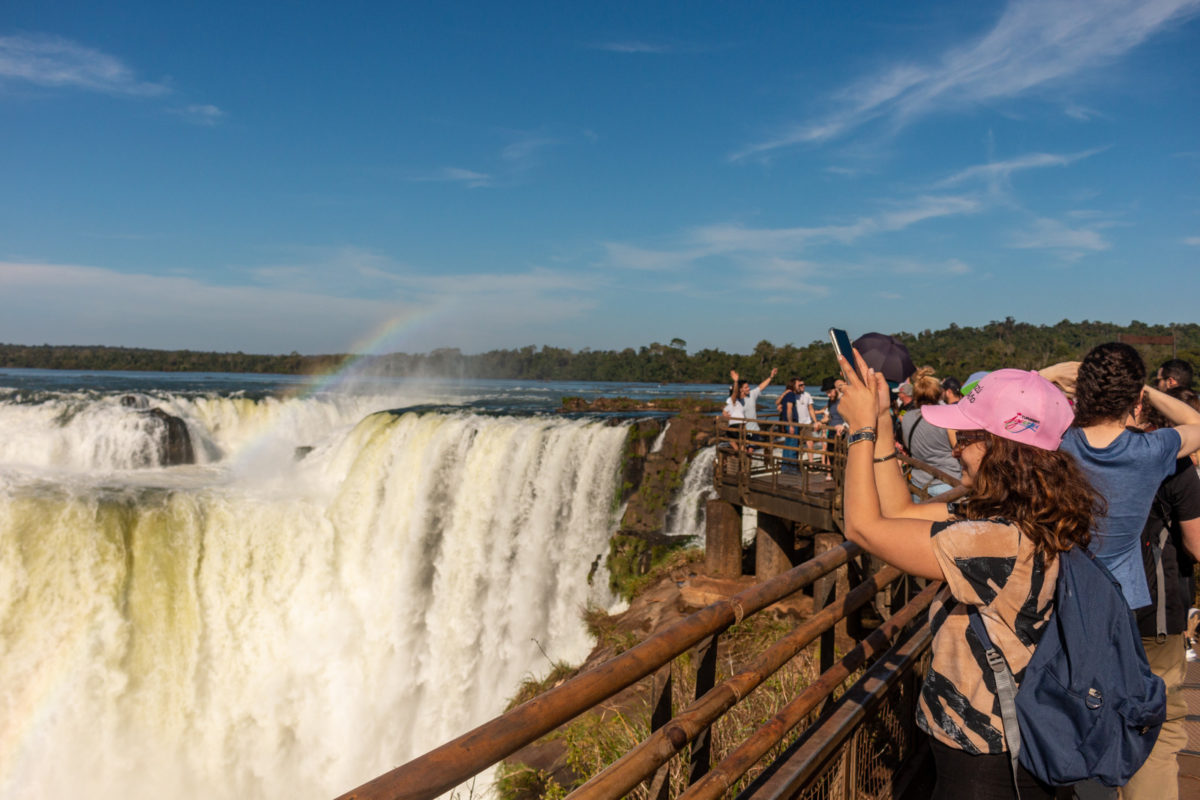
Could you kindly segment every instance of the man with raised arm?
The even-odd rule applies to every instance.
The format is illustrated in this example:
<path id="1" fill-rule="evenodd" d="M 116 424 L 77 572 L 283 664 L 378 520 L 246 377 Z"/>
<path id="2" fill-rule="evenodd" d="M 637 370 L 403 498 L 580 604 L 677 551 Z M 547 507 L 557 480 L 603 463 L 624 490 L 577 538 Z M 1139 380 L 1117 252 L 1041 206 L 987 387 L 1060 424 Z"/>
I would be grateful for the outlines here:
<path id="1" fill-rule="evenodd" d="M 721 415 L 733 425 L 744 425 L 747 431 L 756 432 L 760 430 L 757 420 L 757 404 L 759 396 L 769 385 L 777 373 L 777 369 L 773 368 L 768 377 L 757 386 L 752 388 L 748 382 L 740 379 L 736 370 L 730 370 L 732 384 L 729 397 Z M 754 441 L 762 441 L 766 438 L 760 434 L 753 433 L 748 437 Z"/>

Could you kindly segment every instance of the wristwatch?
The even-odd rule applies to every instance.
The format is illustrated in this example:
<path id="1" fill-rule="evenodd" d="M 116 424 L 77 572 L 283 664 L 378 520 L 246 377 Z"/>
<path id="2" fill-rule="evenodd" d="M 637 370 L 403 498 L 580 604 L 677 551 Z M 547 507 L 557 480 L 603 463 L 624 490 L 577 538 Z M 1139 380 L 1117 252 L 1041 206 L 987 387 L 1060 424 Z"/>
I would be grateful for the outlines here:
<path id="1" fill-rule="evenodd" d="M 874 442 L 876 439 L 876 431 L 872 428 L 863 428 L 854 432 L 848 437 L 847 442 L 848 447 L 862 441 L 867 441 Z"/>

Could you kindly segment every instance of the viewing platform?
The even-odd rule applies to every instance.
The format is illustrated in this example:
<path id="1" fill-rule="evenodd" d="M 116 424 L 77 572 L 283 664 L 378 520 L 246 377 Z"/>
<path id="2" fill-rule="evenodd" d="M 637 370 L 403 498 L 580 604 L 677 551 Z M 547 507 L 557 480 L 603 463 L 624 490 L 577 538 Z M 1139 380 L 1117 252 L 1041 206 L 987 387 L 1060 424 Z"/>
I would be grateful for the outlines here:
<path id="1" fill-rule="evenodd" d="M 706 571 L 713 577 L 734 578 L 743 575 L 742 508 L 754 509 L 757 514 L 754 578 L 768 580 L 843 540 L 843 500 L 847 448 L 845 436 L 821 425 L 794 425 L 761 419 L 755 432 L 742 425 L 724 422 L 718 426 L 718 447 L 714 470 L 715 497 L 706 508 Z M 902 453 L 897 456 L 906 472 L 915 465 L 954 486 L 959 480 Z M 963 494 L 961 487 L 938 499 L 952 500 Z M 918 498 L 929 498 L 923 490 L 909 486 Z"/>

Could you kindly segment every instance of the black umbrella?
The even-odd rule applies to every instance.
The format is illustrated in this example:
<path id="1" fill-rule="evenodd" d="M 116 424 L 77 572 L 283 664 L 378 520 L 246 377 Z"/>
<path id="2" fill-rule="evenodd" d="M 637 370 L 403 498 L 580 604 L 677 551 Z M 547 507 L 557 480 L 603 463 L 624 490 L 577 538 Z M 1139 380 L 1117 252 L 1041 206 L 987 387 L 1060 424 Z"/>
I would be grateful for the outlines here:
<path id="1" fill-rule="evenodd" d="M 872 332 L 863 335 L 852 344 L 858 350 L 868 366 L 883 374 L 886 380 L 898 383 L 905 381 L 916 371 L 906 346 L 896 338 L 885 334 Z"/>

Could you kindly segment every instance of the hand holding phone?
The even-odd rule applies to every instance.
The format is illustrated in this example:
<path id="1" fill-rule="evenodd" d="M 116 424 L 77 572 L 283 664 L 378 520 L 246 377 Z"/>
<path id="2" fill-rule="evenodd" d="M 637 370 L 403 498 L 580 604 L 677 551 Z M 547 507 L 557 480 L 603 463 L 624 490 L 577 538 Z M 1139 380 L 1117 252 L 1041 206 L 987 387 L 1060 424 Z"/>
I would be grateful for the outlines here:
<path id="1" fill-rule="evenodd" d="M 855 363 L 854 351 L 846 331 L 841 329 L 830 328 L 829 333 L 836 355 L 845 359 L 856 376 L 865 382 L 865 377 L 860 374 Z M 842 367 L 843 377 L 849 380 L 850 376 Z M 842 366 L 840 360 L 838 366 Z"/>
<path id="2" fill-rule="evenodd" d="M 890 404 L 887 385 L 879 375 L 869 368 L 861 356 L 855 352 L 847 334 L 844 330 L 831 328 L 829 332 L 846 384 L 839 392 L 840 403 L 839 410 L 851 429 L 874 426 L 881 410 L 886 411 Z"/>

